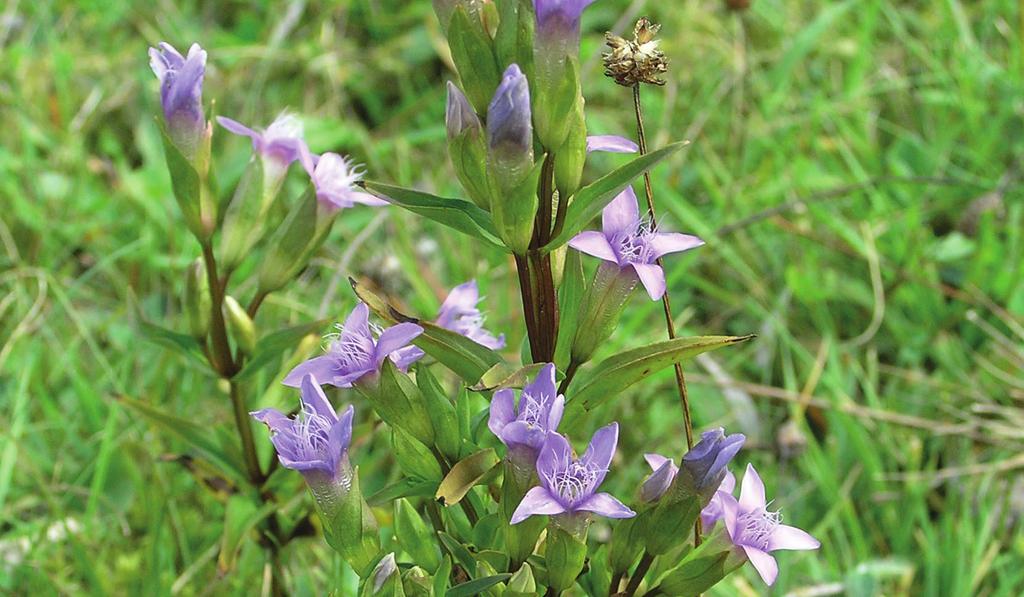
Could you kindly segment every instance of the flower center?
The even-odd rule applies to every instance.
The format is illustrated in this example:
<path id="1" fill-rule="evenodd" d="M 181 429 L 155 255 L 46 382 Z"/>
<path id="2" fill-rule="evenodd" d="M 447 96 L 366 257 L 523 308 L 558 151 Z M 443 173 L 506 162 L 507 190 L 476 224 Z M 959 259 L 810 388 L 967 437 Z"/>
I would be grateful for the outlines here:
<path id="1" fill-rule="evenodd" d="M 535 426 L 540 425 L 541 418 L 544 414 L 547 406 L 551 398 L 545 394 L 541 394 L 536 397 L 524 391 L 520 401 L 518 420 L 525 422 L 531 426 Z"/>
<path id="2" fill-rule="evenodd" d="M 341 366 L 347 368 L 363 364 L 369 361 L 371 357 L 372 344 L 358 334 L 352 333 L 346 333 L 345 328 L 338 323 L 337 328 L 339 332 L 333 335 L 333 340 L 330 346 L 330 352 L 337 359 Z"/>
<path id="3" fill-rule="evenodd" d="M 738 517 L 737 522 L 740 531 L 739 535 L 742 543 L 763 550 L 767 549 L 770 537 L 777 527 L 781 524 L 782 516 L 780 512 L 772 512 L 763 507 L 742 514 Z"/>
<path id="4" fill-rule="evenodd" d="M 296 451 L 301 460 L 307 461 L 318 460 L 326 460 L 328 455 L 329 433 L 332 424 L 327 418 L 317 413 L 312 406 L 304 403 L 301 411 L 296 417 L 294 422 L 293 431 L 296 437 Z"/>
<path id="5" fill-rule="evenodd" d="M 598 471 L 576 460 L 567 463 L 567 467 L 555 472 L 550 480 L 550 484 L 561 498 L 572 504 L 592 494 Z"/>
<path id="6" fill-rule="evenodd" d="M 613 236 L 611 243 L 616 250 L 621 261 L 627 263 L 635 263 L 644 264 L 652 262 L 652 252 L 649 241 L 654 233 L 648 224 L 640 223 L 634 232 L 621 232 Z"/>

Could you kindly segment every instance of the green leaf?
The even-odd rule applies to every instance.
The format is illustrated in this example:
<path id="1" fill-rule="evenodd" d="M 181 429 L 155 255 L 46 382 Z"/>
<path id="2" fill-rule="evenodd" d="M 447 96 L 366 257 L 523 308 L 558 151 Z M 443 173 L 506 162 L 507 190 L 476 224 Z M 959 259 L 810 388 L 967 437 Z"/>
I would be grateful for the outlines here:
<path id="1" fill-rule="evenodd" d="M 546 251 L 550 251 L 565 244 L 588 224 L 609 203 L 638 176 L 689 143 L 684 141 L 671 144 L 663 148 L 638 157 L 578 191 L 573 197 L 567 210 L 563 230 L 542 249 Z"/>
<path id="2" fill-rule="evenodd" d="M 408 477 L 404 477 L 379 490 L 375 493 L 367 497 L 367 502 L 372 506 L 381 506 L 403 497 L 427 497 L 433 495 L 437 487 L 438 482 Z"/>
<path id="3" fill-rule="evenodd" d="M 234 376 L 234 381 L 242 381 L 247 380 L 268 365 L 275 362 L 285 351 L 295 348 L 304 337 L 322 329 L 329 323 L 330 319 L 323 319 L 279 330 L 268 335 L 258 341 L 253 358 Z"/>
<path id="4" fill-rule="evenodd" d="M 473 203 L 460 199 L 444 198 L 420 191 L 366 180 L 364 187 L 373 194 L 393 204 L 471 236 L 478 238 L 492 245 L 507 251 L 499 237 L 490 215 Z"/>
<path id="5" fill-rule="evenodd" d="M 503 361 L 492 367 L 482 376 L 477 384 L 473 385 L 470 389 L 477 392 L 486 392 L 508 387 L 521 388 L 534 379 L 546 363 L 537 363 L 521 367 L 515 367 Z M 560 373 L 556 372 L 557 379 Z"/>
<path id="6" fill-rule="evenodd" d="M 559 310 L 560 316 L 558 334 L 554 359 L 557 366 L 563 371 L 568 365 L 570 360 L 570 353 L 578 325 L 581 307 L 586 296 L 586 282 L 583 269 L 581 256 L 578 251 L 573 250 L 566 253 L 562 283 L 559 289 Z"/>
<path id="7" fill-rule="evenodd" d="M 473 571 L 476 567 L 476 560 L 468 549 L 451 535 L 439 530 L 438 535 L 445 548 L 458 563 L 467 571 Z"/>
<path id="8" fill-rule="evenodd" d="M 248 483 L 240 467 L 241 455 L 236 446 L 226 446 L 217 441 L 213 432 L 210 428 L 168 413 L 161 409 L 131 398 L 119 395 L 118 402 L 138 414 L 157 427 L 180 439 L 200 453 L 210 462 L 218 467 L 222 473 L 239 485 Z"/>
<path id="9" fill-rule="evenodd" d="M 224 529 L 221 541 L 220 552 L 218 556 L 218 571 L 222 574 L 226 574 L 234 568 L 238 553 L 247 535 L 262 521 L 277 510 L 280 505 L 275 502 L 269 502 L 258 508 L 250 497 L 241 495 L 234 495 L 229 500 L 225 509 Z"/>
<path id="10" fill-rule="evenodd" d="M 379 316 L 394 323 L 409 322 L 422 326 L 425 331 L 413 341 L 416 346 L 457 374 L 466 382 L 472 384 L 477 383 L 487 371 L 504 361 L 498 353 L 462 335 L 422 320 L 403 314 L 355 280 L 349 279 L 357 297 Z"/>
<path id="11" fill-rule="evenodd" d="M 139 321 L 139 327 L 143 337 L 155 343 L 170 349 L 198 364 L 205 370 L 209 370 L 209 365 L 205 359 L 201 346 L 197 340 L 189 335 L 179 333 L 145 321 Z"/>
<path id="12" fill-rule="evenodd" d="M 468 98 L 481 116 L 486 114 L 492 94 L 499 84 L 501 76 L 495 57 L 491 38 L 484 29 L 481 19 L 475 15 L 471 16 L 464 7 L 458 6 L 452 15 L 448 31 L 448 39 L 453 61 L 459 73 L 462 84 Z"/>
<path id="13" fill-rule="evenodd" d="M 452 561 L 450 556 L 445 555 L 440 566 L 434 575 L 433 594 L 436 597 L 442 597 L 446 595 L 452 570 Z"/>
<path id="14" fill-rule="evenodd" d="M 479 594 L 491 587 L 497 584 L 505 581 L 513 576 L 509 573 L 502 573 L 469 581 L 456 586 L 452 588 L 446 593 L 446 597 L 468 597 Z"/>
<path id="15" fill-rule="evenodd" d="M 441 482 L 434 497 L 443 505 L 450 506 L 456 504 L 495 467 L 499 464 L 500 460 L 492 447 L 475 453 L 456 463 Z"/>
<path id="16" fill-rule="evenodd" d="M 740 336 L 711 336 L 678 338 L 627 351 L 608 358 L 594 367 L 592 375 L 574 385 L 577 389 L 566 394 L 571 397 L 564 420 L 571 425 L 580 420 L 579 414 L 593 409 L 619 394 L 624 389 L 659 370 L 702 353 L 749 340 L 753 335 Z"/>

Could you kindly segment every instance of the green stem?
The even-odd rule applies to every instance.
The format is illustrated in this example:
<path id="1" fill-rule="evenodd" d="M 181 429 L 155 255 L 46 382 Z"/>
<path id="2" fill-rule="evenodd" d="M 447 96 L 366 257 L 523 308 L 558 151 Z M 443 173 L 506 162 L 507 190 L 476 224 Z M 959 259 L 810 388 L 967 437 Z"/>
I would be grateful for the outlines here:
<path id="1" fill-rule="evenodd" d="M 243 456 L 248 476 L 254 486 L 259 487 L 264 482 L 264 477 L 260 469 L 250 418 L 244 400 L 241 395 L 238 384 L 230 381 L 230 394 L 235 422 L 241 439 Z"/>

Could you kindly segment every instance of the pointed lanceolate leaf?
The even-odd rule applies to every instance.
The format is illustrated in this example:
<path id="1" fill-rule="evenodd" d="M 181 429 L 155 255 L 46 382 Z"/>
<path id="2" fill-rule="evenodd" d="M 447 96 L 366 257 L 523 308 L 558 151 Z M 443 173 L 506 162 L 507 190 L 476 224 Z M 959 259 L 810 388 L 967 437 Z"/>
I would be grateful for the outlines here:
<path id="1" fill-rule="evenodd" d="M 171 349 L 178 353 L 187 357 L 205 370 L 209 369 L 202 352 L 202 348 L 196 339 L 191 336 L 173 331 L 141 320 L 139 326 L 144 338 Z"/>
<path id="2" fill-rule="evenodd" d="M 480 594 L 496 584 L 503 582 L 512 577 L 511 573 L 502 573 L 469 581 L 456 586 L 447 591 L 446 597 L 469 597 Z"/>
<path id="3" fill-rule="evenodd" d="M 549 251 L 564 245 L 602 211 L 606 205 L 637 177 L 689 143 L 687 142 L 677 142 L 647 154 L 638 157 L 578 191 L 574 196 L 567 210 L 564 226 L 560 233 L 543 248 Z"/>
<path id="4" fill-rule="evenodd" d="M 366 180 L 364 187 L 371 193 L 393 204 L 404 208 L 410 211 L 498 247 L 504 248 L 490 215 L 474 204 L 466 200 L 439 197 L 425 192 Z"/>
<path id="5" fill-rule="evenodd" d="M 595 366 L 592 374 L 573 385 L 573 390 L 566 394 L 572 398 L 563 419 L 569 425 L 581 419 L 578 415 L 591 410 L 617 395 L 624 389 L 659 370 L 702 353 L 751 339 L 753 335 L 740 336 L 711 336 L 679 338 L 627 351 L 609 358 Z"/>
<path id="6" fill-rule="evenodd" d="M 581 256 L 578 251 L 568 251 L 565 258 L 563 281 L 559 289 L 559 310 L 560 316 L 558 333 L 554 358 L 556 365 L 563 370 L 568 366 L 570 359 L 570 353 L 578 325 L 581 306 L 586 296 L 586 282 L 583 269 Z"/>
<path id="7" fill-rule="evenodd" d="M 375 493 L 367 497 L 367 501 L 370 506 L 382 506 L 390 503 L 397 499 L 405 497 L 425 497 L 433 495 L 437 487 L 437 482 L 409 477 L 404 477 L 384 487 Z"/>
<path id="8" fill-rule="evenodd" d="M 378 316 L 395 323 L 411 322 L 421 326 L 425 331 L 413 341 L 415 345 L 460 376 L 466 382 L 472 384 L 478 382 L 485 373 L 503 360 L 498 353 L 458 333 L 404 314 L 393 308 L 363 285 L 350 278 L 355 294 Z"/>
<path id="9" fill-rule="evenodd" d="M 461 501 L 471 488 L 480 482 L 500 461 L 492 447 L 475 453 L 455 464 L 439 485 L 435 497 L 442 505 L 451 506 Z"/>
<path id="10" fill-rule="evenodd" d="M 492 40 L 484 29 L 483 24 L 478 15 L 470 15 L 464 7 L 458 7 L 452 15 L 448 32 L 448 39 L 452 57 L 467 95 L 477 112 L 482 115 L 486 113 L 491 96 L 498 85 L 501 77 L 494 54 Z"/>
<path id="11" fill-rule="evenodd" d="M 455 538 L 443 531 L 439 531 L 438 535 L 445 549 L 452 557 L 456 561 L 466 570 L 475 570 L 476 566 L 476 560 L 468 549 Z M 450 595 L 450 591 L 446 594 Z"/>
<path id="12" fill-rule="evenodd" d="M 521 367 L 515 367 L 503 361 L 490 368 L 481 378 L 478 383 L 469 388 L 474 391 L 479 392 L 491 391 L 508 387 L 521 388 L 535 378 L 539 372 L 547 364 L 543 363 L 537 363 Z M 556 372 L 556 376 L 559 380 L 563 377 Z"/>

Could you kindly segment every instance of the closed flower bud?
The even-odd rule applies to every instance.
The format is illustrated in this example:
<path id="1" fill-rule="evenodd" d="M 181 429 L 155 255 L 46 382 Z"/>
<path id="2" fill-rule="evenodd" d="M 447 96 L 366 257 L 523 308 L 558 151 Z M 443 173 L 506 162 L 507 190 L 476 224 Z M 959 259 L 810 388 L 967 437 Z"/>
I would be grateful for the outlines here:
<path id="1" fill-rule="evenodd" d="M 529 85 L 525 76 L 516 64 L 512 64 L 505 71 L 501 81 L 490 103 L 487 118 L 487 137 L 490 160 L 501 185 L 506 188 L 513 186 L 522 178 L 533 162 L 533 132 L 532 128 Z"/>
<path id="2" fill-rule="evenodd" d="M 240 305 L 234 297 L 229 295 L 224 297 L 224 310 L 232 336 L 243 353 L 250 356 L 255 353 L 257 335 L 254 324 L 244 308 Z"/>
<path id="3" fill-rule="evenodd" d="M 537 590 L 535 580 L 529 563 L 523 563 L 522 565 L 507 582 L 507 590 L 506 594 L 515 597 L 525 597 L 535 595 Z"/>
<path id="4" fill-rule="evenodd" d="M 189 330 L 191 335 L 195 338 L 201 340 L 207 335 L 210 319 L 211 300 L 209 292 L 208 278 L 202 258 L 197 258 L 190 266 L 186 274 L 184 307 Z"/>
<path id="5" fill-rule="evenodd" d="M 161 93 L 161 102 L 168 134 L 171 139 L 188 161 L 194 161 L 208 141 L 208 128 L 202 104 L 202 90 L 208 53 L 197 44 L 192 44 L 186 56 L 182 56 L 172 45 L 161 42 L 158 48 L 150 48 L 149 52 L 151 69 L 160 81 Z"/>
<path id="6" fill-rule="evenodd" d="M 488 209 L 490 201 L 487 166 L 487 149 L 482 125 L 474 109 L 464 94 L 456 85 L 449 81 L 447 85 L 446 122 L 449 155 L 454 169 L 461 183 L 475 203 L 483 209 Z"/>
<path id="7" fill-rule="evenodd" d="M 389 553 L 381 559 L 373 571 L 368 581 L 364 583 L 362 597 L 404 597 L 405 595 L 398 567 L 396 562 L 394 553 Z"/>
<path id="8" fill-rule="evenodd" d="M 403 579 L 403 587 L 407 597 L 432 597 L 433 580 L 431 575 L 425 570 L 418 566 L 414 566 L 407 571 Z"/>

